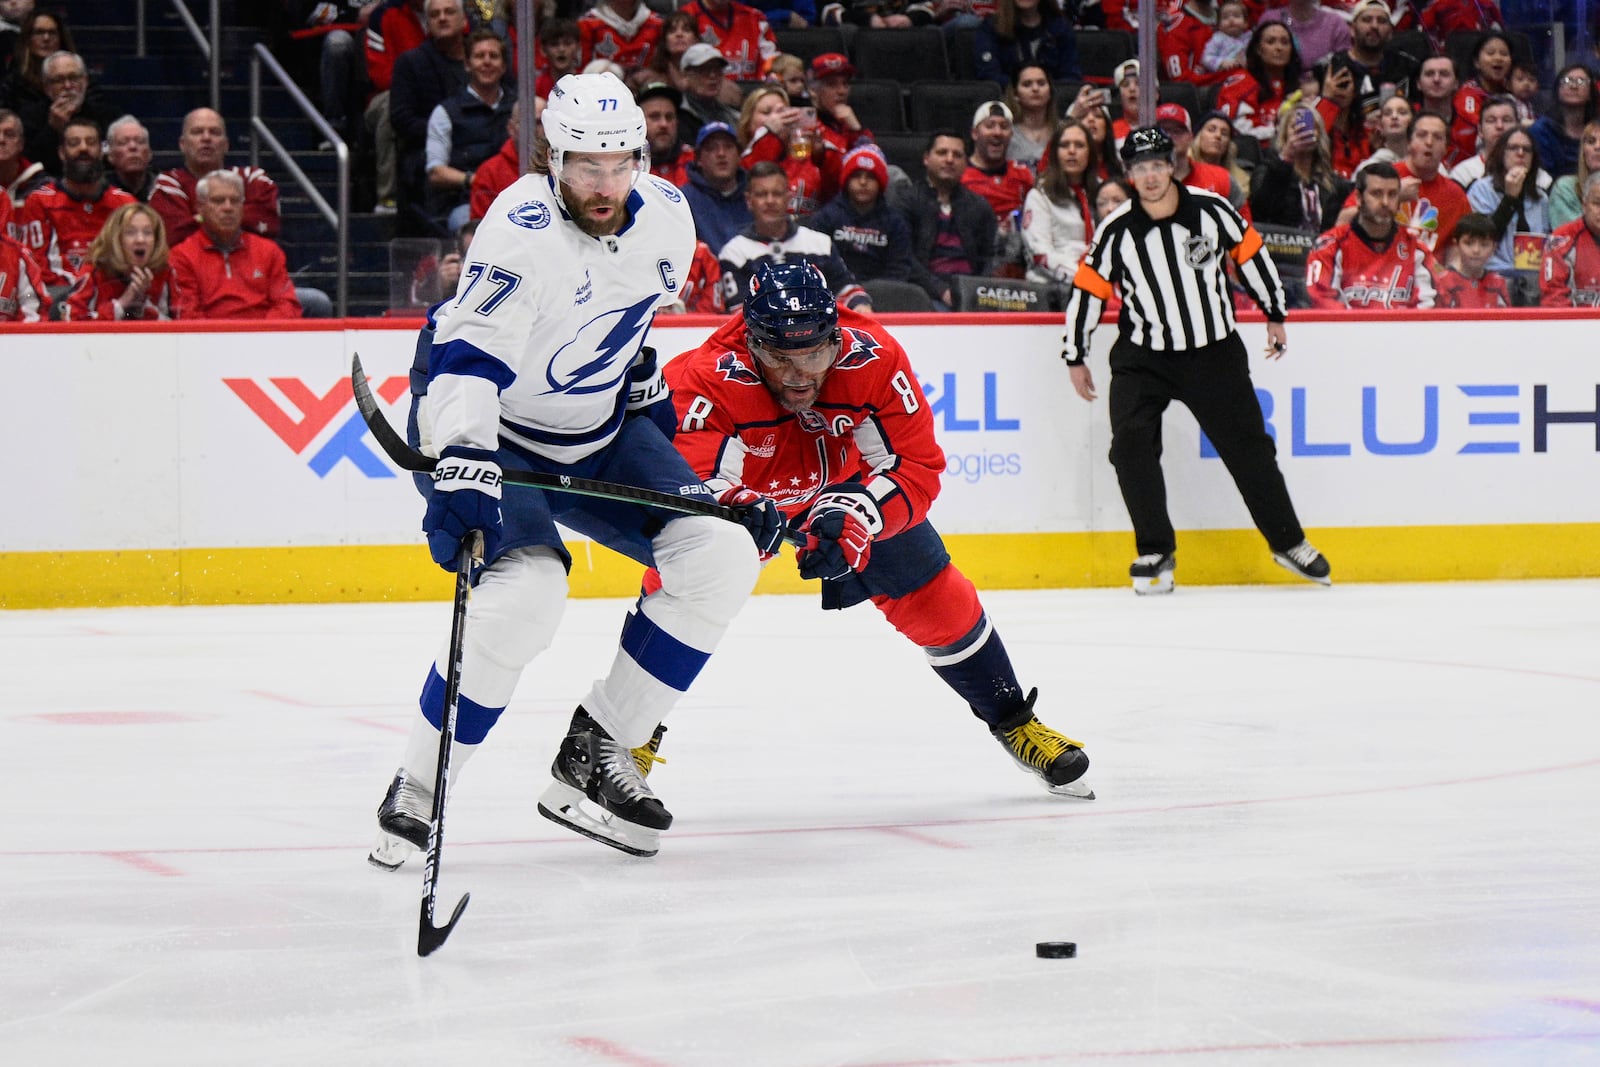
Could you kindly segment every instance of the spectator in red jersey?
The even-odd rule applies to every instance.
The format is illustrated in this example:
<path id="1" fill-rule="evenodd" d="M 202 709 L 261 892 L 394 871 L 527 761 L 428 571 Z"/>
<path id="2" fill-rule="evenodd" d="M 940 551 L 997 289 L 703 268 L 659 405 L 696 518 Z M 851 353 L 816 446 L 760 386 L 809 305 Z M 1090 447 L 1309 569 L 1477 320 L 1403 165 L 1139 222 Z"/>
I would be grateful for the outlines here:
<path id="1" fill-rule="evenodd" d="M 40 268 L 43 283 L 52 290 L 52 300 L 73 285 L 90 267 L 87 257 L 89 247 L 113 212 L 124 204 L 137 203 L 131 195 L 115 187 L 104 178 L 101 157 L 101 129 L 90 119 L 78 118 L 69 121 L 62 134 L 58 154 L 62 164 L 63 176 L 29 194 L 15 222 L 20 239 Z"/>
<path id="2" fill-rule="evenodd" d="M 1075 34 L 1058 0 L 998 0 L 995 13 L 980 26 L 973 43 L 977 58 L 976 77 L 1004 86 L 1017 69 L 1027 62 L 1044 66 L 1053 81 L 1078 80 L 1080 76 Z"/>
<path id="3" fill-rule="evenodd" d="M 691 0 L 680 9 L 695 16 L 699 39 L 714 43 L 729 64 L 729 75 L 736 81 L 756 81 L 764 77 L 772 60 L 778 53 L 776 38 L 766 19 L 759 10 L 734 0 Z"/>
<path id="4" fill-rule="evenodd" d="M 12 208 L 18 207 L 28 194 L 48 181 L 49 176 L 41 164 L 29 162 L 23 154 L 24 131 L 21 118 L 13 111 L 0 107 L 0 199 L 6 200 Z"/>
<path id="5" fill-rule="evenodd" d="M 973 149 L 961 178 L 962 185 L 988 202 L 996 220 L 997 242 L 990 272 L 996 277 L 1023 277 L 1029 257 L 1021 233 L 1021 210 L 1025 197 L 1035 184 L 1033 169 L 1006 158 L 1012 134 L 1012 114 L 1002 101 L 995 100 L 982 103 L 974 113 L 971 135 Z"/>
<path id="6" fill-rule="evenodd" d="M 195 190 L 201 217 L 199 229 L 171 251 L 176 317 L 183 319 L 300 319 L 301 307 L 287 273 L 283 251 L 270 239 L 244 231 L 245 183 L 237 172 L 218 169 L 200 179 Z"/>
<path id="7" fill-rule="evenodd" d="M 1073 118 L 1061 122 L 1037 184 L 1025 197 L 1022 229 L 1031 259 L 1026 276 L 1031 281 L 1057 285 L 1064 295 L 1093 235 L 1095 222 L 1093 206 L 1099 186 L 1094 148 L 1083 125 Z"/>
<path id="8" fill-rule="evenodd" d="M 891 206 L 905 218 L 910 228 L 914 261 L 911 267 L 911 280 L 922 287 L 940 310 L 950 310 L 952 278 L 959 275 L 988 275 L 996 244 L 997 224 L 988 202 L 961 184 L 968 163 L 963 135 L 951 130 L 936 130 L 930 135 L 922 157 L 925 181 L 891 188 Z"/>
<path id="9" fill-rule="evenodd" d="M 1229 200 L 1230 204 L 1237 209 L 1244 207 L 1245 193 L 1226 169 L 1196 159 L 1190 154 L 1193 138 L 1190 115 L 1181 104 L 1165 103 L 1156 107 L 1156 124 L 1174 143 L 1173 178 L 1187 187 L 1205 189 Z"/>
<path id="10" fill-rule="evenodd" d="M 136 203 L 117 208 L 90 247 L 87 258 L 92 268 L 78 283 L 62 306 L 62 320 L 164 320 L 172 318 L 172 283 L 169 265 L 169 249 L 161 217 L 146 204 Z"/>
<path id="11" fill-rule="evenodd" d="M 603 0 L 595 6 L 578 17 L 582 63 L 587 64 L 596 59 L 604 59 L 618 64 L 629 75 L 646 64 L 659 47 L 664 25 L 663 18 L 639 0 Z"/>
<path id="12" fill-rule="evenodd" d="M 579 72 L 584 65 L 581 31 L 577 22 L 560 16 L 541 23 L 538 32 L 538 43 L 546 61 L 540 68 L 534 91 L 537 96 L 548 98 L 557 82 L 567 74 Z"/>
<path id="13" fill-rule="evenodd" d="M 1497 0 L 1432 0 L 1422 11 L 1419 20 L 1420 27 L 1428 36 L 1433 49 L 1444 52 L 1448 38 L 1455 33 L 1497 30 L 1502 29 L 1503 19 Z"/>
<path id="14" fill-rule="evenodd" d="M 26 249 L 17 241 L 0 229 L 0 322 L 37 322 L 48 318 L 52 305 L 37 265 Z"/>
<path id="15" fill-rule="evenodd" d="M 1287 96 L 1298 88 L 1302 69 L 1301 61 L 1289 29 L 1280 22 L 1266 21 L 1256 27 L 1246 53 L 1246 67 L 1243 71 L 1236 70 L 1220 83 L 1215 106 L 1228 115 L 1241 135 L 1255 137 L 1263 149 L 1270 149 L 1276 128 L 1277 111 Z"/>
<path id="16" fill-rule="evenodd" d="M 1401 202 L 1397 220 L 1401 227 L 1410 231 L 1435 259 L 1447 259 L 1455 222 L 1472 209 L 1463 190 L 1441 170 L 1441 165 L 1447 146 L 1447 126 L 1437 115 L 1422 113 L 1413 118 L 1408 134 L 1406 158 L 1395 167 L 1401 178 Z M 1341 213 L 1340 221 L 1345 222 L 1354 216 L 1358 205 L 1353 193 Z"/>
<path id="17" fill-rule="evenodd" d="M 726 306 L 722 283 L 722 271 L 716 256 L 704 242 L 698 240 L 688 273 L 680 287 L 677 300 L 661 309 L 662 313 L 725 314 Z"/>
<path id="18" fill-rule="evenodd" d="M 1335 171 L 1345 178 L 1351 177 L 1358 165 L 1370 155 L 1367 119 L 1361 111 L 1357 95 L 1355 74 L 1346 55 L 1338 52 L 1315 72 L 1320 79 L 1319 93 L 1313 104 L 1327 133 L 1331 161 Z"/>
<path id="19" fill-rule="evenodd" d="M 639 90 L 636 100 L 644 114 L 646 125 L 646 139 L 650 154 L 650 172 L 676 186 L 683 186 L 688 180 L 688 166 L 695 161 L 693 149 L 681 141 L 679 133 L 679 108 L 683 95 L 670 84 L 657 82 L 645 86 Z"/>
<path id="20" fill-rule="evenodd" d="M 819 134 L 832 145 L 840 156 L 861 144 L 873 141 L 873 132 L 864 127 L 849 102 L 851 81 L 857 70 L 842 53 L 825 53 L 812 58 L 805 84 L 816 109 Z"/>
<path id="21" fill-rule="evenodd" d="M 1464 86 L 1479 103 L 1491 96 L 1507 95 L 1510 91 L 1509 81 L 1514 62 L 1512 42 L 1506 33 L 1496 30 L 1482 34 L 1474 45 L 1471 62 L 1473 73 Z"/>
<path id="22" fill-rule="evenodd" d="M 1385 163 L 1376 163 L 1362 170 L 1357 180 L 1358 211 L 1352 222 L 1334 227 L 1320 238 L 1307 258 L 1306 275 L 1307 291 L 1314 307 L 1364 309 L 1431 308 L 1435 300 L 1434 262 L 1424 247 L 1396 223 L 1396 210 L 1399 206 L 1401 182 L 1397 169 Z"/>
<path id="23" fill-rule="evenodd" d="M 1213 111 L 1201 117 L 1196 126 L 1193 141 L 1188 152 L 1191 159 L 1220 167 L 1229 173 L 1235 184 L 1242 190 L 1250 190 L 1250 172 L 1239 166 L 1236 133 L 1227 116 L 1221 112 Z"/>
<path id="24" fill-rule="evenodd" d="M 684 72 L 681 66 L 682 57 L 689 47 L 699 42 L 699 32 L 694 14 L 676 9 L 665 16 L 659 46 L 655 49 L 647 62 L 628 79 L 628 83 L 636 89 L 652 83 L 666 83 L 684 93 L 687 89 Z"/>
<path id="25" fill-rule="evenodd" d="M 1478 153 L 1463 161 L 1450 170 L 1450 177 L 1464 188 L 1468 187 L 1485 173 L 1487 155 L 1493 147 L 1507 132 L 1518 127 L 1517 112 L 1514 101 L 1510 97 L 1498 96 L 1483 100 L 1480 111 Z M 1550 181 L 1547 174 L 1544 180 Z"/>
<path id="26" fill-rule="evenodd" d="M 1563 68 L 1557 75 L 1555 100 L 1550 110 L 1529 128 L 1546 169 L 1556 177 L 1575 173 L 1580 153 L 1580 139 L 1585 125 L 1600 114 L 1600 97 L 1596 93 L 1593 75 L 1581 64 L 1573 63 Z"/>
<path id="27" fill-rule="evenodd" d="M 1037 173 L 1047 160 L 1052 136 L 1060 120 L 1055 99 L 1054 87 L 1045 68 L 1030 63 L 1018 68 L 1003 100 L 1013 113 L 1012 137 L 1007 152 L 1007 159 L 1026 165 Z"/>
<path id="28" fill-rule="evenodd" d="M 1477 212 L 1470 212 L 1459 220 L 1456 230 L 1456 250 L 1458 262 L 1456 267 L 1440 266 L 1435 278 L 1438 290 L 1435 307 L 1486 310 L 1512 307 L 1512 300 L 1506 280 L 1502 275 L 1487 271 L 1487 265 L 1497 246 L 1493 222 L 1489 217 Z"/>
<path id="29" fill-rule="evenodd" d="M 162 172 L 149 203 L 163 218 L 170 244 L 175 248 L 199 227 L 199 206 L 195 196 L 196 185 L 201 177 L 223 167 L 230 144 L 224 119 L 219 113 L 208 108 L 198 108 L 185 115 L 178 145 L 184 165 Z M 275 239 L 281 224 L 277 184 L 260 167 L 236 166 L 228 169 L 239 175 L 247 190 L 242 227 L 254 234 Z"/>
<path id="30" fill-rule="evenodd" d="M 1333 170 L 1320 117 L 1310 108 L 1300 107 L 1286 110 L 1279 119 L 1275 152 L 1262 159 L 1252 174 L 1250 204 L 1253 222 L 1290 228 L 1308 234 L 1320 234 L 1332 226 L 1353 186 Z"/>
<path id="31" fill-rule="evenodd" d="M 152 155 L 148 131 L 138 119 L 131 115 L 125 115 L 112 123 L 106 132 L 106 162 L 110 170 L 109 177 L 113 184 L 132 195 L 141 202 L 148 203 L 156 189 L 157 175 L 150 167 Z"/>
<path id="32" fill-rule="evenodd" d="M 395 136 L 390 117 L 390 95 L 394 65 L 399 56 L 423 43 L 427 38 L 423 0 L 389 0 L 372 18 L 366 34 L 365 54 L 368 80 L 374 92 L 365 110 L 364 121 L 368 136 L 374 146 L 377 183 L 375 213 L 394 214 L 397 209 L 397 156 Z"/>
<path id="33" fill-rule="evenodd" d="M 1436 115 L 1447 125 L 1446 165 L 1452 167 L 1469 158 L 1477 151 L 1479 118 L 1473 97 L 1460 87 L 1453 61 L 1447 56 L 1436 56 L 1424 60 L 1420 69 L 1418 84 L 1421 98 L 1419 113 Z"/>
<path id="34" fill-rule="evenodd" d="M 1600 172 L 1589 174 L 1583 186 L 1582 215 L 1577 219 L 1557 229 L 1547 243 L 1543 258 L 1541 305 L 1547 307 L 1571 307 L 1600 308 Z"/>
<path id="35" fill-rule="evenodd" d="M 1318 0 L 1289 0 L 1285 6 L 1271 7 L 1263 13 L 1258 21 L 1258 29 L 1269 22 L 1278 22 L 1288 28 L 1293 35 L 1294 45 L 1303 64 L 1308 67 L 1318 64 L 1334 53 L 1348 49 L 1352 41 L 1352 34 L 1345 16 L 1321 5 Z M 1290 92 L 1296 86 L 1290 84 Z"/>
<path id="36" fill-rule="evenodd" d="M 788 175 L 790 186 L 790 214 L 799 218 L 808 216 L 838 193 L 840 156 L 832 146 L 817 135 L 814 110 L 808 107 L 792 107 L 784 89 L 773 83 L 767 83 L 756 88 L 744 101 L 736 131 L 742 145 L 741 165 L 748 171 L 761 162 L 775 162 Z"/>

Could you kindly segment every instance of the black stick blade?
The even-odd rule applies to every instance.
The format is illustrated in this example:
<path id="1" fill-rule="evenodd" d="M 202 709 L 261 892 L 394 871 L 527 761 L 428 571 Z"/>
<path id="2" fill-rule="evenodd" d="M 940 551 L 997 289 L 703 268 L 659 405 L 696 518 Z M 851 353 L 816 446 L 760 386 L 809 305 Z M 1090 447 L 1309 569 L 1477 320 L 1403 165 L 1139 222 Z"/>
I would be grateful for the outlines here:
<path id="1" fill-rule="evenodd" d="M 422 911 L 419 927 L 418 945 L 417 950 L 419 957 L 427 957 L 443 945 L 458 922 L 470 899 L 470 893 L 465 893 L 454 909 L 448 922 L 443 927 L 435 927 L 432 922 L 429 905 L 432 901 L 425 899 L 422 904 Z"/>
<path id="2" fill-rule="evenodd" d="M 397 465 L 410 472 L 421 473 L 431 472 L 436 467 L 436 461 L 411 449 L 384 417 L 373 393 L 358 354 L 353 354 L 351 381 L 354 396 L 361 416 L 380 447 Z"/>

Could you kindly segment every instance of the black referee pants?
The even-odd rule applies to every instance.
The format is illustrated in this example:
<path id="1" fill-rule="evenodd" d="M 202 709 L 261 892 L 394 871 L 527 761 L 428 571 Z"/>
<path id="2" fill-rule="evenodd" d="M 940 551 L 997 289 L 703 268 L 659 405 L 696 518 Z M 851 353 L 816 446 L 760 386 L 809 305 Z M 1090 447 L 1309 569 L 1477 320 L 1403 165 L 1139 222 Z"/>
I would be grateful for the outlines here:
<path id="1" fill-rule="evenodd" d="M 1112 432 L 1110 456 L 1134 530 L 1138 555 L 1171 553 L 1176 547 L 1161 464 L 1163 413 L 1174 399 L 1186 405 L 1211 441 L 1237 486 L 1253 520 L 1273 550 L 1281 552 L 1305 539 L 1276 460 L 1274 440 L 1268 435 L 1248 370 L 1248 357 L 1238 333 L 1207 348 L 1180 352 L 1153 352 L 1120 339 L 1111 348 L 1109 410 Z"/>

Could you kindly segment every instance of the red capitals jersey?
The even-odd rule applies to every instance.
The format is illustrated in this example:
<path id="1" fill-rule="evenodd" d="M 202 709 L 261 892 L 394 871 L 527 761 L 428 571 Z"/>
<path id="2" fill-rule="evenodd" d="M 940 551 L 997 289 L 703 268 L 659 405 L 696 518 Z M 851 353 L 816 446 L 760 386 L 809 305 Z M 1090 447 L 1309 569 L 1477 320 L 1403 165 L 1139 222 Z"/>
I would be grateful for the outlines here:
<path id="1" fill-rule="evenodd" d="M 54 181 L 29 194 L 16 223 L 19 238 L 41 270 L 43 283 L 48 286 L 70 285 L 88 271 L 87 252 L 94 239 L 118 207 L 139 202 L 132 195 L 103 181 L 91 197 L 81 199 L 68 192 L 59 182 Z"/>
<path id="2" fill-rule="evenodd" d="M 48 317 L 52 302 L 45 290 L 40 270 L 26 249 L 16 240 L 0 232 L 0 322 L 36 322 Z"/>
<path id="3" fill-rule="evenodd" d="M 665 180 L 674 186 L 683 187 L 687 186 L 690 180 L 688 165 L 696 160 L 693 148 L 686 145 L 680 145 L 675 159 L 667 163 L 657 163 L 652 159 L 650 173 Z"/>
<path id="4" fill-rule="evenodd" d="M 1426 32 L 1438 54 L 1444 54 L 1446 41 L 1451 34 L 1459 32 L 1479 32 L 1502 27 L 1502 15 L 1496 0 L 1432 0 L 1420 14 L 1420 26 Z"/>
<path id="5" fill-rule="evenodd" d="M 1439 308 L 1488 309 L 1508 308 L 1512 306 L 1507 283 L 1503 276 L 1487 272 L 1478 280 L 1468 278 L 1454 269 L 1446 267 L 1439 270 L 1435 277 L 1438 291 L 1435 306 Z"/>
<path id="6" fill-rule="evenodd" d="M 697 241 L 695 250 L 687 276 L 682 283 L 677 299 L 683 306 L 682 310 L 687 313 L 723 314 L 727 311 L 721 283 L 721 267 L 716 255 L 703 241 Z"/>
<path id="7" fill-rule="evenodd" d="M 747 170 L 764 161 L 776 162 L 788 176 L 790 195 L 788 208 L 791 216 L 803 217 L 811 214 L 834 197 L 839 191 L 839 174 L 842 162 L 841 155 L 832 143 L 820 138 L 813 139 L 810 153 L 801 159 L 786 143 L 764 126 L 758 126 L 741 157 L 741 165 Z"/>
<path id="8" fill-rule="evenodd" d="M 518 179 L 522 172 L 515 141 L 509 137 L 502 145 L 500 152 L 479 166 L 474 173 L 469 200 L 469 214 L 472 219 L 482 219 L 498 194 Z"/>
<path id="9" fill-rule="evenodd" d="M 1448 176 L 1442 165 L 1433 179 L 1421 183 L 1418 200 L 1402 202 L 1396 215 L 1397 224 L 1408 231 L 1436 257 L 1445 252 L 1453 239 L 1455 226 L 1462 216 L 1473 211 L 1463 188 Z M 1407 163 L 1403 160 L 1394 166 L 1402 179 L 1414 176 Z M 1351 191 L 1343 207 L 1358 207 L 1358 193 Z"/>
<path id="10" fill-rule="evenodd" d="M 607 6 L 593 8 L 578 17 L 583 66 L 598 58 L 608 60 L 631 72 L 645 65 L 659 46 L 664 27 L 664 19 L 640 2 L 633 20 L 624 20 Z"/>
<path id="11" fill-rule="evenodd" d="M 1314 307 L 1360 309 L 1433 308 L 1436 291 L 1434 276 L 1437 269 L 1427 250 L 1408 232 L 1396 226 L 1393 238 L 1383 245 L 1376 244 L 1352 224 L 1336 226 L 1322 235 L 1306 258 L 1306 287 Z"/>
<path id="12" fill-rule="evenodd" d="M 701 41 L 714 45 L 729 62 L 727 76 L 736 81 L 754 81 L 764 77 L 778 51 L 776 39 L 763 14 L 756 8 L 731 0 L 722 16 L 714 15 L 702 0 L 692 0 L 679 9 L 695 17 Z"/>
<path id="13" fill-rule="evenodd" d="M 1265 147 L 1270 147 L 1276 135 L 1277 116 L 1288 91 L 1294 91 L 1295 86 L 1286 87 L 1281 79 L 1273 79 L 1268 87 L 1267 100 L 1260 99 L 1261 84 L 1246 70 L 1229 71 L 1219 85 L 1214 107 L 1227 115 L 1240 135 L 1252 136 Z"/>
<path id="14" fill-rule="evenodd" d="M 159 174 L 149 204 L 164 220 L 169 247 L 174 248 L 200 229 L 196 191 L 199 178 L 186 167 L 181 166 Z M 276 238 L 281 224 L 278 186 L 260 167 L 235 166 L 226 168 L 239 176 L 244 183 L 243 230 L 254 235 Z"/>
<path id="15" fill-rule="evenodd" d="M 1007 160 L 1004 169 L 998 172 L 985 171 L 969 163 L 961 178 L 961 184 L 987 201 L 999 220 L 1021 209 L 1028 192 L 1035 186 L 1035 175 L 1029 167 L 1012 160 Z"/>
<path id="16" fill-rule="evenodd" d="M 856 476 L 877 502 L 885 525 L 879 536 L 889 537 L 923 520 L 940 489 L 946 459 L 936 440 L 931 412 L 904 350 L 874 318 L 840 306 L 839 319 L 842 341 L 838 357 L 811 408 L 794 413 L 782 408 L 765 385 L 758 365 L 747 349 L 743 318 L 735 315 L 697 349 L 668 363 L 664 371 L 680 421 L 674 444 L 715 492 L 741 484 L 774 500 L 788 518 L 804 514 L 822 490 Z"/>
<path id="17" fill-rule="evenodd" d="M 67 298 L 62 310 L 61 319 L 82 321 L 91 320 L 156 321 L 172 319 L 173 298 L 171 268 L 164 267 L 153 275 L 143 301 L 119 314 L 115 303 L 127 289 L 127 279 L 107 272 L 97 267 L 85 275 Z"/>
<path id="18" fill-rule="evenodd" d="M 1196 160 L 1191 160 L 1189 172 L 1181 181 L 1185 186 L 1210 191 L 1225 199 L 1229 199 L 1232 187 L 1232 178 L 1228 170 L 1220 166 Z"/>
<path id="19" fill-rule="evenodd" d="M 391 88 L 394 63 L 401 54 L 424 43 L 429 38 L 421 14 L 407 4 L 384 6 L 376 22 L 370 22 L 366 34 L 365 54 L 368 76 L 374 92 L 383 92 Z"/>
<path id="20" fill-rule="evenodd" d="M 5 194 L 4 190 L 0 188 L 0 235 L 15 237 L 12 224 L 14 209 L 9 196 Z"/>
<path id="21" fill-rule="evenodd" d="M 1207 44 L 1216 28 L 1216 13 L 1200 13 L 1186 7 L 1161 18 L 1157 31 L 1157 47 L 1161 67 L 1159 76 L 1164 80 L 1179 80 L 1201 85 L 1218 84 L 1233 71 L 1210 72 L 1201 68 L 1201 61 Z"/>
<path id="22" fill-rule="evenodd" d="M 1453 111 L 1449 126 L 1449 146 L 1442 166 L 1445 170 L 1453 168 L 1461 162 L 1476 155 L 1482 104 L 1488 100 L 1488 94 L 1476 86 L 1467 86 L 1457 90 L 1453 100 Z"/>
<path id="23" fill-rule="evenodd" d="M 1541 286 L 1541 307 L 1600 307 L 1600 243 L 1581 217 L 1556 229 L 1547 241 L 1543 259 Z"/>

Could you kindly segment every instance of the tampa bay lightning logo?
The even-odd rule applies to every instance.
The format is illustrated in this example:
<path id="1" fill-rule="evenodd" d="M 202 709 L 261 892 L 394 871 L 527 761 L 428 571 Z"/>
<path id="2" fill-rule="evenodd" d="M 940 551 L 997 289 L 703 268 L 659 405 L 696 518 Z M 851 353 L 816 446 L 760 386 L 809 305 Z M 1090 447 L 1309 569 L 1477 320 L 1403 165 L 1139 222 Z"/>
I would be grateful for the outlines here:
<path id="1" fill-rule="evenodd" d="M 882 348 L 871 334 L 858 328 L 846 327 L 841 330 L 844 341 L 841 355 L 837 360 L 835 366 L 839 369 L 856 369 L 877 359 Z"/>
<path id="2" fill-rule="evenodd" d="M 651 176 L 651 181 L 662 194 L 672 203 L 681 203 L 682 197 L 678 189 L 659 177 Z"/>
<path id="3" fill-rule="evenodd" d="M 551 220 L 550 208 L 542 202 L 536 200 L 526 202 L 512 209 L 508 214 L 510 221 L 521 227 L 533 230 L 541 229 L 547 226 Z"/>
<path id="4" fill-rule="evenodd" d="M 623 378 L 651 322 L 656 297 L 653 293 L 630 307 L 602 313 L 582 326 L 573 339 L 561 347 L 551 358 L 546 371 L 547 382 L 553 392 L 581 395 L 612 391 Z"/>
<path id="5" fill-rule="evenodd" d="M 722 354 L 717 360 L 716 368 L 727 381 L 747 385 L 762 385 L 762 379 L 753 371 L 742 363 L 734 352 L 729 351 Z"/>

